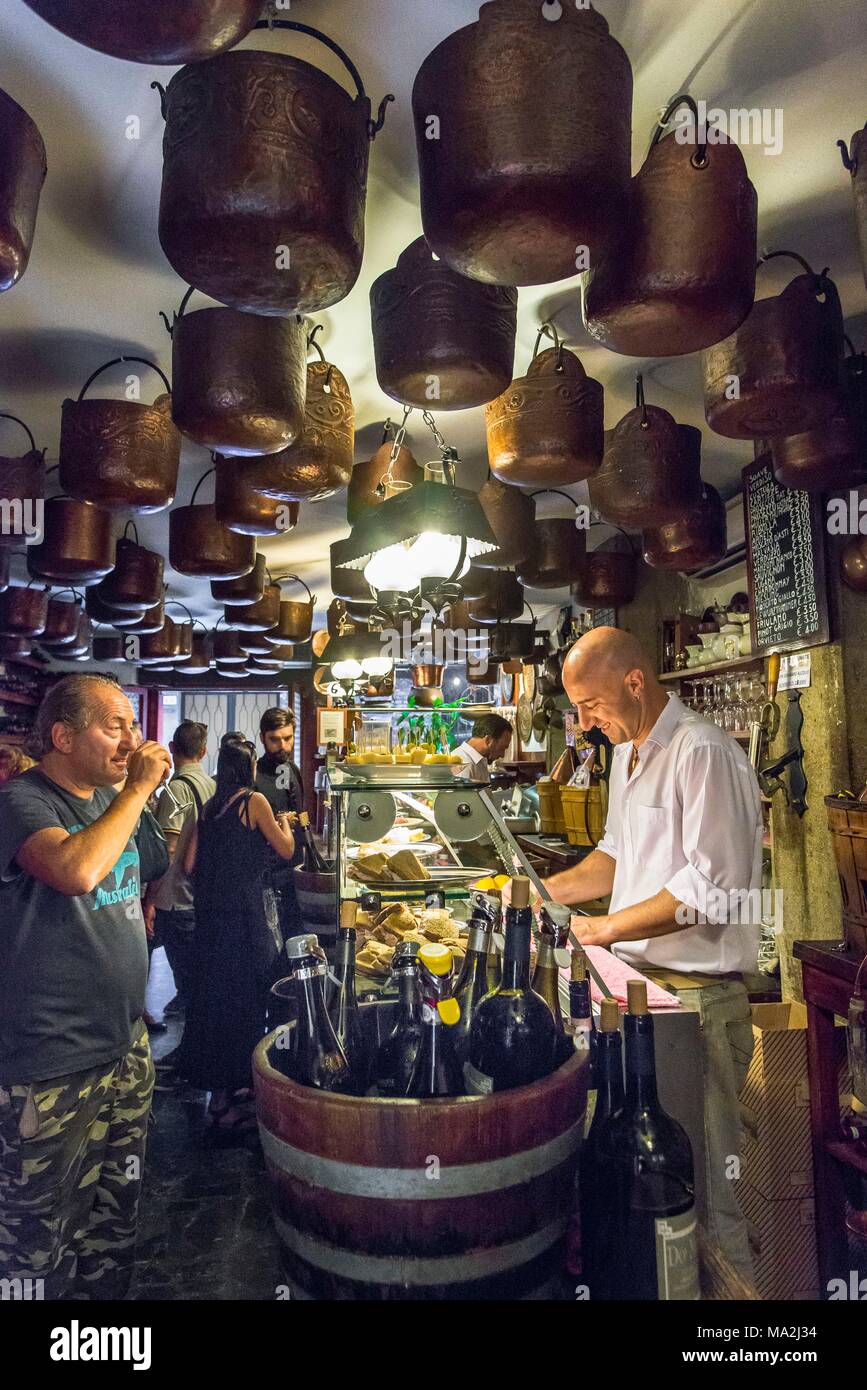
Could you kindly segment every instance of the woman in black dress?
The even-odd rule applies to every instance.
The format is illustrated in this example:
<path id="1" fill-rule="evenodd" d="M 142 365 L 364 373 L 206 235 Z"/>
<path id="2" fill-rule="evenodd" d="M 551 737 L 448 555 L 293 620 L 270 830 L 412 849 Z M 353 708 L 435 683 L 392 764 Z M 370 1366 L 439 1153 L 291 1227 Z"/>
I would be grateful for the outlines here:
<path id="1" fill-rule="evenodd" d="M 183 1074 L 191 1084 L 211 1092 L 209 1113 L 219 1129 L 251 1128 L 251 1053 L 264 1034 L 267 999 L 275 948 L 265 911 L 264 890 L 269 845 L 282 859 L 291 860 L 295 845 L 288 816 L 275 816 L 265 796 L 255 790 L 255 746 L 248 741 L 224 745 L 219 753 L 215 794 L 202 813 L 186 847 L 184 868 L 193 880 L 195 923 L 192 996 L 188 1005 L 182 1047 Z"/>

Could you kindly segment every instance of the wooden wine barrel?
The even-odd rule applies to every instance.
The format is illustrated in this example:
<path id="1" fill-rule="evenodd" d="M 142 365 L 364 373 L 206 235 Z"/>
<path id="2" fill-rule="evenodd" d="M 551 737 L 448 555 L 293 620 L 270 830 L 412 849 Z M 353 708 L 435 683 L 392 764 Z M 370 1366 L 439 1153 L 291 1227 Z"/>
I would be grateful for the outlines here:
<path id="1" fill-rule="evenodd" d="M 583 1128 L 587 1089 L 587 1057 L 577 1053 L 555 1072 L 533 1085 L 484 1097 L 455 1097 L 427 1101 L 340 1096 L 297 1085 L 270 1066 L 269 1053 L 277 1032 L 261 1041 L 254 1054 L 254 1081 L 260 1134 L 271 1182 L 275 1223 L 293 1296 L 307 1299 L 417 1300 L 536 1299 L 556 1295 L 563 1268 L 564 1238 L 573 1203 L 575 1172 Z"/>

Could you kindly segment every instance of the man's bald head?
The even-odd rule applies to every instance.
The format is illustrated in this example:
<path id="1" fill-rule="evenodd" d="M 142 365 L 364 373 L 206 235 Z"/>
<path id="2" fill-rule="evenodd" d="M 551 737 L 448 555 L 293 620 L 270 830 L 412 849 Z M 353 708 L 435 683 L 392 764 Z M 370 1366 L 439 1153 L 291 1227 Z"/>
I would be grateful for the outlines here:
<path id="1" fill-rule="evenodd" d="M 666 703 L 667 696 L 656 675 L 654 664 L 639 641 L 631 633 L 612 627 L 600 627 L 592 630 L 578 640 L 567 655 L 563 668 L 564 687 L 578 713 L 582 729 L 598 726 L 613 743 L 627 742 L 640 737 L 650 729 Z"/>

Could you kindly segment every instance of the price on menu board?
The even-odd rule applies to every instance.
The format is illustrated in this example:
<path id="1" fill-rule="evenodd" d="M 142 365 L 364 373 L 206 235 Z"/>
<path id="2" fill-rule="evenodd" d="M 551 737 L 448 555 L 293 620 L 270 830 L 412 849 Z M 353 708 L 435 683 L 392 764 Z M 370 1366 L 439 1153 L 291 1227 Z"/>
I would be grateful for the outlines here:
<path id="1" fill-rule="evenodd" d="M 825 567 L 825 533 L 821 499 L 805 492 L 784 488 L 775 480 L 769 454 L 765 453 L 743 471 L 745 518 L 753 648 L 756 653 L 790 650 L 822 644 L 830 640 Z"/>

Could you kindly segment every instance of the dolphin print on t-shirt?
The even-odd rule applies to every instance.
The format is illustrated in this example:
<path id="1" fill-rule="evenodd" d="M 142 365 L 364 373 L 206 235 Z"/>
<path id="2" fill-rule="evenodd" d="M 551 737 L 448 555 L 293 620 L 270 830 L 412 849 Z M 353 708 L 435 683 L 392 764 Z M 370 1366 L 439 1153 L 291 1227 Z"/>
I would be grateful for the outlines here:
<path id="1" fill-rule="evenodd" d="M 140 896 L 139 866 L 140 860 L 136 848 L 125 850 L 102 882 L 93 892 L 93 910 L 97 911 L 105 907 L 129 901 Z M 80 823 L 68 828 L 71 835 L 84 828 Z M 127 871 L 133 868 L 136 872 L 126 881 Z M 113 889 L 103 886 L 113 877 Z"/>

